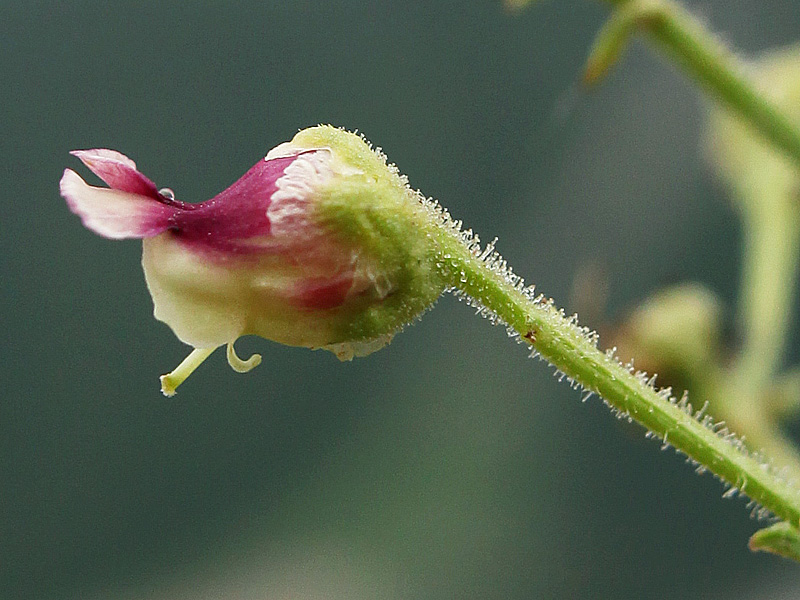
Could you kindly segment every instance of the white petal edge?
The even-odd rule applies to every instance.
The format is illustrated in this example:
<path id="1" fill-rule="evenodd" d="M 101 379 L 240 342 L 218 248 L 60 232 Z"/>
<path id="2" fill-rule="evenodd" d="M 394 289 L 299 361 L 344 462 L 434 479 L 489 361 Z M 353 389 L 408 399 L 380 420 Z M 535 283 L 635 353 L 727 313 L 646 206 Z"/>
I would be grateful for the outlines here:
<path id="1" fill-rule="evenodd" d="M 104 149 L 79 150 L 73 151 L 70 153 L 85 162 L 97 158 L 95 159 L 109 160 L 117 162 L 136 170 L 136 165 L 134 161 L 122 153 L 109 149 Z"/>

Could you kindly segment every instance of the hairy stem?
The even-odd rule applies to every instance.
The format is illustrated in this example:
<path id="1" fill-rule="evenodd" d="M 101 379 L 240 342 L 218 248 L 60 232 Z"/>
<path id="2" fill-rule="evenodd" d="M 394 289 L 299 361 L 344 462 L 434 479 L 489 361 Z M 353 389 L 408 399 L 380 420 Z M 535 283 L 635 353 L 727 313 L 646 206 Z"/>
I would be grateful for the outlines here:
<path id="1" fill-rule="evenodd" d="M 730 51 L 692 15 L 672 0 L 606 0 L 618 10 L 625 10 L 636 6 L 642 17 L 635 22 L 647 35 L 668 53 L 694 79 L 698 82 L 715 98 L 738 114 L 767 140 L 793 160 L 795 165 L 800 166 L 800 129 L 755 86 L 744 74 L 745 69 Z"/>
<path id="2" fill-rule="evenodd" d="M 492 312 L 555 367 L 587 390 L 600 396 L 615 409 L 640 424 L 794 527 L 800 525 L 800 495 L 788 483 L 745 451 L 741 444 L 712 430 L 707 422 L 651 386 L 643 374 L 635 374 L 612 356 L 597 349 L 595 338 L 553 306 L 552 302 L 533 298 L 511 274 L 498 255 L 480 255 L 477 249 L 464 243 L 464 234 L 442 227 L 437 237 L 441 255 L 440 263 L 452 286 Z"/>

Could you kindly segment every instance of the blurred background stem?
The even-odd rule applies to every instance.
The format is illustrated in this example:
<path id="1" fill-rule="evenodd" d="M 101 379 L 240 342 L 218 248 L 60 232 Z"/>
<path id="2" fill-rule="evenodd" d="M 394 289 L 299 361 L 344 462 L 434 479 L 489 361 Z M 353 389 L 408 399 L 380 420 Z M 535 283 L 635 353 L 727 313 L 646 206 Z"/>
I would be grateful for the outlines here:
<path id="1" fill-rule="evenodd" d="M 592 73 L 588 80 L 594 82 L 610 67 L 623 48 L 628 37 L 638 28 L 644 32 L 673 58 L 683 69 L 715 98 L 736 112 L 773 145 L 791 158 L 795 165 L 800 166 L 800 129 L 767 97 L 753 83 L 745 74 L 746 70 L 733 53 L 696 18 L 679 4 L 670 0 L 605 0 L 612 5 L 615 13 L 609 21 L 610 25 L 601 31 L 595 46 L 601 53 L 590 56 L 586 73 Z M 606 58 L 602 54 L 602 49 L 610 50 Z M 621 26 L 620 22 L 628 23 L 632 26 Z"/>
<path id="2" fill-rule="evenodd" d="M 741 332 L 741 347 L 718 385 L 711 388 L 717 391 L 713 403 L 716 413 L 728 421 L 734 429 L 745 434 L 753 448 L 763 451 L 775 464 L 789 469 L 793 479 L 800 482 L 800 455 L 795 444 L 782 432 L 779 421 L 784 415 L 769 406 L 770 391 L 782 368 L 795 300 L 795 294 L 800 256 L 800 220 L 793 200 L 783 189 L 776 190 L 765 182 L 758 196 L 745 203 L 749 208 L 742 211 L 743 233 L 743 264 L 737 322 Z"/>
<path id="3" fill-rule="evenodd" d="M 743 218 L 744 250 L 739 319 L 742 328 L 743 344 L 733 370 L 740 385 L 755 390 L 765 388 L 781 368 L 794 304 L 794 293 L 798 267 L 798 244 L 800 240 L 800 223 L 795 205 L 787 201 L 769 203 L 768 209 L 756 210 Z"/>

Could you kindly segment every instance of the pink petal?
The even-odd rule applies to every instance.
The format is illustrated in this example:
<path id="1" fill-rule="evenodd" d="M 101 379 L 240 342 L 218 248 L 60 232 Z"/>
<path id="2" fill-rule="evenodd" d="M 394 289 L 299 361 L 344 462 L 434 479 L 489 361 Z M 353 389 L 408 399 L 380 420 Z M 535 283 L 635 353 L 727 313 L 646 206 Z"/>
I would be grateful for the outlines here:
<path id="1" fill-rule="evenodd" d="M 71 211 L 81 217 L 84 226 L 104 237 L 115 239 L 152 237 L 168 229 L 171 225 L 171 218 L 178 209 L 164 203 L 159 199 L 118 189 L 109 189 L 90 186 L 74 171 L 66 169 L 60 183 L 60 192 L 67 202 Z"/>
<path id="2" fill-rule="evenodd" d="M 137 170 L 134 161 L 119 152 L 107 149 L 74 150 L 70 153 L 77 157 L 93 172 L 113 189 L 149 197 L 161 201 L 166 200 L 158 192 L 156 185 Z"/>

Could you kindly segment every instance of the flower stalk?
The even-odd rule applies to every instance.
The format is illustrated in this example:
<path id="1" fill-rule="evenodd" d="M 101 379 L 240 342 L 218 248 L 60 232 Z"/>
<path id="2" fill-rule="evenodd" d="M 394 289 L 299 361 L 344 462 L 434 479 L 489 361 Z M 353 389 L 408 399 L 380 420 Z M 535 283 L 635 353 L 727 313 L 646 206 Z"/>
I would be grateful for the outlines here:
<path id="1" fill-rule="evenodd" d="M 671 397 L 669 390 L 656 390 L 647 375 L 623 366 L 611 353 L 598 350 L 596 336 L 577 325 L 575 319 L 568 318 L 548 300 L 533 297 L 532 289 L 523 287 L 498 255 L 492 253 L 482 259 L 478 251 L 465 245 L 461 236 L 451 231 L 440 231 L 441 265 L 451 285 L 474 300 L 477 306 L 484 308 L 509 327 L 541 356 L 585 390 L 598 395 L 623 416 L 638 422 L 663 441 L 685 454 L 699 465 L 698 470 L 707 469 L 729 485 L 729 495 L 740 491 L 765 509 L 796 527 L 800 524 L 800 493 L 763 462 L 746 451 L 742 443 L 724 427 L 715 426 L 709 417 L 702 415 L 703 409 L 695 412 L 685 399 L 680 402 Z"/>

